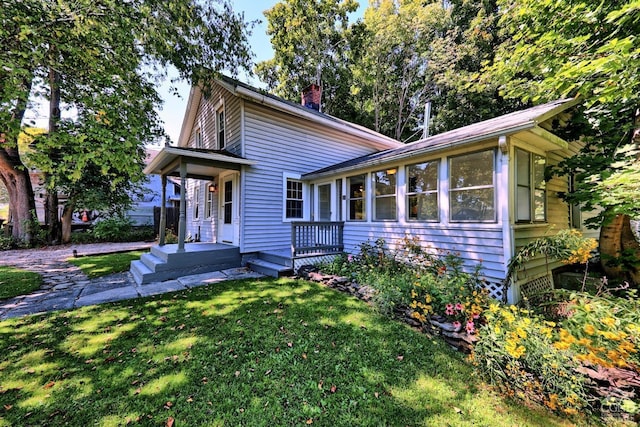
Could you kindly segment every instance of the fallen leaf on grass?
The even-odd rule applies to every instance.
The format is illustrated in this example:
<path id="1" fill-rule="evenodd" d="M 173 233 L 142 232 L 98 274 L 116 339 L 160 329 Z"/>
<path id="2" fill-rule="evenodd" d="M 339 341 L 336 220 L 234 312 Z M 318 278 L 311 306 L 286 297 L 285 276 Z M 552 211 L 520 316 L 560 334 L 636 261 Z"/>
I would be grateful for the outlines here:
<path id="1" fill-rule="evenodd" d="M 170 409 L 173 405 L 174 404 L 170 401 L 167 401 L 164 406 L 164 409 Z"/>
<path id="2" fill-rule="evenodd" d="M 235 371 L 235 377 L 238 377 L 240 375 L 240 371 Z"/>
<path id="3" fill-rule="evenodd" d="M 268 375 L 273 371 L 270 369 L 266 371 L 264 375 Z"/>
<path id="4" fill-rule="evenodd" d="M 6 404 L 5 403 L 4 408 L 7 412 L 8 411 L 12 408 L 12 405 Z"/>
<path id="5" fill-rule="evenodd" d="M 374 395 L 377 399 L 379 397 L 379 393 L 378 392 L 374 392 Z"/>
<path id="6" fill-rule="evenodd" d="M 46 384 L 43 388 L 45 389 L 49 389 L 55 385 L 55 382 L 54 381 L 50 381 L 50 382 Z"/>
<path id="7" fill-rule="evenodd" d="M 398 355 L 397 358 L 398 361 L 402 361 L 404 357 L 403 355 Z"/>
<path id="8" fill-rule="evenodd" d="M 307 358 L 307 354 L 306 353 L 302 353 L 302 358 L 306 360 Z"/>
<path id="9" fill-rule="evenodd" d="M 137 395 L 141 393 L 141 388 L 137 388 L 134 392 L 135 395 Z"/>
<path id="10" fill-rule="evenodd" d="M 173 427 L 174 423 L 174 419 L 173 417 L 169 417 L 167 420 L 166 425 L 166 427 Z"/>
<path id="11" fill-rule="evenodd" d="M 311 425 L 309 424 L 313 424 L 313 419 L 311 418 L 307 420 L 306 423 L 306 424 Z"/>
<path id="12" fill-rule="evenodd" d="M 464 414 L 464 413 L 461 409 L 457 407 L 453 407 L 454 411 L 459 414 Z"/>
<path id="13" fill-rule="evenodd" d="M 331 394 L 332 393 L 335 393 L 337 391 L 337 387 L 334 385 L 332 385 L 330 389 Z"/>

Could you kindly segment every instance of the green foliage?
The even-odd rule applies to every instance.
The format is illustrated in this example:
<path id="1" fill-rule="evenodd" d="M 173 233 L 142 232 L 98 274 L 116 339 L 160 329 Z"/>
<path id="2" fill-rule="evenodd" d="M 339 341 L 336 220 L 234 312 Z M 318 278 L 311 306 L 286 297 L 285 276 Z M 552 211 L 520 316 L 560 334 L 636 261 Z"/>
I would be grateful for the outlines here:
<path id="1" fill-rule="evenodd" d="M 11 267 L 0 266 L 0 300 L 28 294 L 39 289 L 43 282 L 40 274 Z"/>
<path id="2" fill-rule="evenodd" d="M 482 79 L 493 83 L 499 81 L 503 96 L 536 103 L 559 98 L 579 96 L 584 108 L 579 110 L 565 138 L 572 139 L 581 137 L 586 144 L 579 155 L 561 163 L 558 170 L 565 174 L 576 174 L 576 191 L 566 195 L 570 201 L 582 204 L 587 210 L 599 207 L 604 208 L 593 225 L 597 226 L 607 216 L 632 212 L 638 213 L 638 204 L 633 196 L 634 183 L 626 178 L 633 175 L 626 160 L 636 160 L 630 152 L 618 148 L 634 143 L 632 135 L 637 124 L 637 109 L 640 104 L 640 81 L 637 77 L 637 71 L 640 67 L 640 41 L 637 36 L 640 13 L 636 2 L 622 1 L 599 2 L 564 0 L 557 1 L 537 0 L 518 1 L 500 0 L 498 4 L 503 12 L 500 21 L 503 41 L 496 53 L 496 59 L 483 70 Z M 607 182 L 613 174 L 622 179 L 618 191 L 610 192 Z"/>
<path id="3" fill-rule="evenodd" d="M 47 191 L 65 193 L 68 197 L 68 209 L 73 210 L 76 205 L 92 208 L 117 205 L 126 206 L 129 192 L 134 191 L 143 178 L 144 145 L 163 136 L 162 126 L 156 111 L 160 105 L 156 84 L 166 76 L 168 66 L 173 66 L 181 78 L 206 85 L 222 69 L 232 72 L 249 67 L 250 56 L 247 44 L 247 25 L 241 15 L 235 14 L 226 0 L 203 2 L 190 0 L 175 2 L 148 0 L 133 3 L 110 0 L 97 4 L 91 1 L 55 2 L 40 0 L 27 0 L 3 5 L 0 15 L 0 43 L 3 47 L 0 55 L 0 128 L 3 134 L 1 170 L 7 173 L 25 169 L 17 142 L 28 102 L 35 99 L 50 101 L 49 133 L 37 138 L 28 159 L 44 173 Z M 8 188 L 21 196 L 22 205 L 33 204 L 33 194 L 26 180 L 22 188 Z M 25 209 L 15 220 L 22 223 L 27 217 Z"/>
<path id="4" fill-rule="evenodd" d="M 358 54 L 357 45 L 359 28 L 349 25 L 348 14 L 356 10 L 359 4 L 353 0 L 286 0 L 278 3 L 264 13 L 268 23 L 267 33 L 271 38 L 271 43 L 274 50 L 274 58 L 257 64 L 256 72 L 261 79 L 267 83 L 267 87 L 278 95 L 298 103 L 302 90 L 312 83 L 320 85 L 322 89 L 322 112 L 353 120 L 357 110 L 352 106 L 350 93 L 351 73 L 349 66 L 352 56 Z"/>
<path id="5" fill-rule="evenodd" d="M 9 250 L 15 247 L 16 245 L 16 241 L 11 237 L 7 237 L 3 235 L 0 235 L 0 251 Z"/>
<path id="6" fill-rule="evenodd" d="M 77 258 L 70 258 L 66 261 L 77 266 L 90 278 L 94 278 L 121 272 L 128 271 L 130 267 L 131 262 L 140 258 L 146 252 L 142 251 L 130 251 L 126 252 L 100 255 L 90 256 L 85 256 Z"/>
<path id="7" fill-rule="evenodd" d="M 487 390 L 461 356 L 445 344 L 375 314 L 366 304 L 315 283 L 284 280 L 230 281 L 159 296 L 1 321 L 0 338 L 0 424 L 61 426 L 96 425 L 165 425 L 171 417 L 177 426 L 234 425 L 256 426 L 277 424 L 335 426 L 423 425 L 468 427 L 477 425 L 548 427 L 567 423 L 546 413 L 505 400 Z"/>
<path id="8" fill-rule="evenodd" d="M 545 405 L 552 410 L 570 415 L 574 415 L 588 408 L 589 404 L 584 378 L 575 372 L 578 363 L 571 353 L 557 349 L 554 345 L 553 323 L 547 322 L 525 310 L 513 306 L 502 307 L 494 303 L 485 313 L 487 324 L 479 331 L 479 340 L 474 346 L 472 359 L 476 365 L 493 383 L 497 385 L 508 395 Z"/>
<path id="9" fill-rule="evenodd" d="M 97 240 L 113 242 L 126 241 L 126 237 L 131 234 L 133 227 L 131 219 L 125 216 L 112 216 L 96 223 L 93 227 L 92 233 Z"/>

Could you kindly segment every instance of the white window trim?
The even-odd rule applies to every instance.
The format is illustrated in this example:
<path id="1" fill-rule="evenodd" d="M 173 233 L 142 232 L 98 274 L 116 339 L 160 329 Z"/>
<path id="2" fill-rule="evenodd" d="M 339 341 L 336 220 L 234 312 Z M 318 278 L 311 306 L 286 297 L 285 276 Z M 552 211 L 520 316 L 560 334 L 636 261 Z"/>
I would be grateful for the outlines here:
<path id="1" fill-rule="evenodd" d="M 294 173 L 288 172 L 283 172 L 282 189 L 282 222 L 287 223 L 302 221 L 309 221 L 309 193 L 308 184 L 302 181 L 301 174 Z M 302 186 L 303 198 L 303 209 L 302 207 L 303 217 L 301 218 L 287 218 L 286 215 L 287 189 L 287 180 L 293 180 L 302 182 Z"/>
<path id="2" fill-rule="evenodd" d="M 196 182 L 193 192 L 193 197 L 194 201 L 193 206 L 193 219 L 194 221 L 198 221 L 201 219 L 202 215 L 200 201 L 200 182 Z"/>
<path id="3" fill-rule="evenodd" d="M 194 147 L 197 148 L 203 148 L 204 146 L 203 142 L 202 129 L 199 125 L 195 130 L 194 137 Z"/>
<path id="4" fill-rule="evenodd" d="M 337 206 L 334 206 L 336 202 L 335 198 L 336 190 L 335 180 L 333 181 L 324 181 L 315 183 L 316 195 L 314 203 L 314 218 L 317 218 L 320 222 L 320 197 L 319 188 L 322 186 L 329 185 L 330 191 L 329 204 L 330 202 L 330 217 L 329 221 L 335 221 L 336 215 Z"/>
<path id="5" fill-rule="evenodd" d="M 448 222 L 450 224 L 463 224 L 468 223 L 489 224 L 498 222 L 497 185 L 497 170 L 498 164 L 495 149 L 482 149 L 479 150 L 452 156 L 449 156 L 447 160 L 447 168 L 448 174 L 447 181 L 449 185 L 447 189 L 448 203 L 448 208 L 449 212 L 447 216 Z M 483 185 L 459 188 L 451 188 L 450 184 L 451 178 L 451 163 L 454 159 L 468 155 L 480 153 L 490 151 L 491 151 L 493 156 L 492 185 Z M 463 191 L 489 189 L 489 188 L 493 189 L 493 218 L 488 220 L 453 220 L 451 217 L 451 195 L 456 192 Z"/>
<path id="6" fill-rule="evenodd" d="M 371 180 L 370 184 L 371 188 L 371 222 L 399 222 L 398 205 L 398 197 L 399 189 L 398 191 L 399 181 L 398 183 L 399 175 L 399 167 L 394 166 L 390 166 L 381 170 L 380 169 L 376 170 L 371 173 Z M 396 180 L 395 191 L 393 195 L 389 194 L 390 195 L 378 196 L 376 194 L 376 177 L 378 172 L 386 172 L 392 169 L 396 169 Z M 391 198 L 395 198 L 395 218 L 389 219 L 380 219 L 376 218 L 376 208 L 377 200 L 381 198 Z"/>
<path id="7" fill-rule="evenodd" d="M 544 220 L 535 220 L 535 192 L 540 189 L 535 186 L 535 167 L 534 156 L 538 156 L 545 159 L 545 169 L 548 164 L 548 159 L 546 155 L 519 147 L 516 147 L 514 153 L 514 172 L 515 180 L 514 184 L 515 190 L 514 198 L 517 207 L 518 201 L 518 175 L 517 171 L 518 167 L 517 154 L 518 150 L 527 153 L 529 156 L 529 186 L 528 184 L 530 219 L 519 219 L 517 216 L 518 212 L 516 208 L 515 213 L 514 211 L 516 224 L 548 224 L 548 187 L 545 185 L 544 191 L 545 202 L 544 207 Z"/>
<path id="8" fill-rule="evenodd" d="M 412 224 L 419 223 L 429 223 L 433 224 L 442 222 L 440 220 L 443 216 L 442 211 L 443 205 L 442 207 L 441 170 L 443 161 L 439 157 L 431 160 L 426 160 L 419 162 L 404 165 L 405 175 L 405 181 L 404 185 L 405 189 L 405 195 L 404 197 L 406 205 L 405 221 Z M 409 167 L 420 165 L 425 163 L 436 163 L 436 186 L 434 190 L 419 192 L 410 192 L 409 187 Z M 437 218 L 428 220 L 415 218 L 417 219 L 410 218 L 410 214 L 409 209 L 410 209 L 409 196 L 418 196 L 422 194 L 432 194 L 436 193 L 437 207 Z"/>
<path id="9" fill-rule="evenodd" d="M 370 194 L 371 190 L 366 187 L 367 185 L 371 186 L 370 172 L 363 172 L 361 173 L 357 173 L 345 177 L 346 193 L 346 204 L 345 221 L 348 222 L 363 223 L 370 222 L 371 212 Z M 362 198 L 358 198 L 354 200 L 363 200 L 364 218 L 360 219 L 351 219 L 351 205 L 350 201 L 352 200 L 349 188 L 350 177 L 362 176 L 364 177 L 363 182 L 365 186 Z"/>
<path id="10" fill-rule="evenodd" d="M 212 182 L 207 183 L 205 187 L 206 196 L 205 199 L 205 218 L 208 219 L 213 220 L 215 216 L 215 211 L 214 207 L 217 202 L 217 191 L 216 193 L 209 191 L 209 186 L 214 184 L 213 180 Z"/>
<path id="11" fill-rule="evenodd" d="M 225 105 L 224 98 L 221 97 L 215 105 L 213 109 L 214 113 L 215 127 L 215 134 L 216 148 L 220 150 L 224 149 L 227 145 L 228 140 L 227 123 L 228 123 Z M 223 146 L 220 145 L 219 136 L 219 118 L 218 113 L 221 109 L 224 114 L 224 123 L 225 141 L 225 145 Z"/>

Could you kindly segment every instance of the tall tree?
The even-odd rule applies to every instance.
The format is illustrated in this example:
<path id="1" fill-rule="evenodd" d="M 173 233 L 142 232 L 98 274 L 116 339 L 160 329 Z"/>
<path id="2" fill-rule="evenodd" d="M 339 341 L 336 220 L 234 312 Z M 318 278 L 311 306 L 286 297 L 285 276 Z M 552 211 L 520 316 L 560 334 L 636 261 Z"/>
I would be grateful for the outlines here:
<path id="1" fill-rule="evenodd" d="M 504 41 L 497 52 L 496 61 L 485 70 L 484 79 L 500 82 L 505 96 L 526 101 L 541 102 L 558 97 L 577 96 L 582 97 L 584 108 L 576 122 L 583 125 L 574 130 L 574 136 L 581 136 L 586 144 L 579 155 L 562 163 L 561 172 L 578 176 L 576 191 L 568 196 L 569 201 L 581 203 L 588 209 L 601 209 L 595 225 L 601 225 L 600 246 L 604 267 L 608 275 L 620 274 L 620 263 L 606 262 L 620 257 L 626 252 L 638 262 L 640 250 L 635 239 L 627 239 L 630 216 L 640 217 L 640 204 L 637 197 L 632 197 L 638 175 L 637 143 L 638 113 L 640 106 L 640 39 L 637 32 L 640 27 L 640 2 L 616 0 L 599 2 L 572 0 L 500 0 L 498 4 L 503 15 L 501 21 L 505 31 Z M 640 269 L 637 264 L 628 266 L 633 279 L 640 283 Z M 611 191 L 614 183 L 619 186 L 615 192 Z"/>
<path id="2" fill-rule="evenodd" d="M 352 38 L 360 33 L 361 29 L 349 26 L 348 14 L 356 10 L 359 4 L 354 0 L 283 0 L 265 12 L 268 23 L 267 33 L 271 38 L 271 43 L 274 50 L 274 58 L 257 64 L 256 73 L 267 85 L 269 89 L 285 99 L 299 100 L 301 91 L 313 82 L 322 88 L 322 112 L 346 118 L 354 113 L 348 108 L 351 81 L 350 56 L 358 53 L 352 49 Z"/>
<path id="3" fill-rule="evenodd" d="M 232 72 L 249 65 L 250 55 L 247 44 L 247 26 L 242 15 L 234 14 L 227 0 L 203 3 L 195 0 L 168 2 L 160 0 L 140 0 L 129 2 L 114 0 L 77 0 L 71 1 L 26 0 L 4 4 L 0 10 L 0 63 L 0 130 L 3 142 L 0 151 L 0 177 L 10 193 L 14 237 L 29 241 L 32 232 L 27 226 L 34 210 L 33 191 L 16 141 L 29 103 L 37 99 L 50 101 L 50 127 L 48 137 L 38 139 L 36 146 L 41 154 L 39 164 L 47 175 L 49 193 L 54 194 L 63 187 L 69 193 L 86 194 L 88 182 L 98 182 L 87 178 L 90 172 L 110 177 L 108 187 L 118 193 L 141 178 L 141 145 L 156 138 L 162 131 L 155 109 L 161 103 L 155 88 L 156 80 L 165 76 L 169 64 L 177 69 L 180 77 L 194 83 L 205 83 L 223 69 Z"/>
<path id="4" fill-rule="evenodd" d="M 425 102 L 432 97 L 435 87 L 429 67 L 433 52 L 431 46 L 435 40 L 442 36 L 449 22 L 447 12 L 439 1 L 426 2 L 419 0 L 382 0 L 371 3 L 365 12 L 364 20 L 369 36 L 362 60 L 354 65 L 356 80 L 355 85 L 358 95 L 367 98 L 366 107 L 372 117 L 372 126 L 375 130 L 399 140 L 417 139 L 422 132 L 417 129 L 422 123 Z"/>

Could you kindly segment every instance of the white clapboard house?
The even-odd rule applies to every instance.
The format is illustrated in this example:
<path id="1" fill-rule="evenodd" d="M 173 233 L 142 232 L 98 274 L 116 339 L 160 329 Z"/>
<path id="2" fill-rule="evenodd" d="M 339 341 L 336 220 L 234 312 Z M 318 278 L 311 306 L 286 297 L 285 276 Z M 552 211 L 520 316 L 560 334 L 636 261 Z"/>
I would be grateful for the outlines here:
<path id="1" fill-rule="evenodd" d="M 392 247 L 405 236 L 418 236 L 424 247 L 458 253 L 470 270 L 480 261 L 492 296 L 502 298 L 507 265 L 517 248 L 538 237 L 570 227 L 581 227 L 580 211 L 562 201 L 557 193 L 570 191 L 567 177 L 554 177 L 545 182 L 544 169 L 579 151 L 579 142 L 568 142 L 555 135 L 553 130 L 568 123 L 575 100 L 562 99 L 405 144 L 363 127 L 319 112 L 319 88 L 313 84 L 303 93 L 301 104 L 289 102 L 230 78 L 221 77 L 206 92 L 197 86 L 191 90 L 178 144 L 164 148 L 144 170 L 149 174 L 178 178 L 182 185 L 178 244 L 165 244 L 161 234 L 159 244 L 132 265 L 132 274 L 140 284 L 198 273 L 244 266 L 275 276 L 296 270 L 300 266 L 340 252 L 354 253 L 362 242 L 382 238 Z M 519 300 L 521 288 L 548 282 L 548 267 L 543 259 L 532 261 L 523 272 L 513 278 L 507 297 L 511 301 Z"/>

